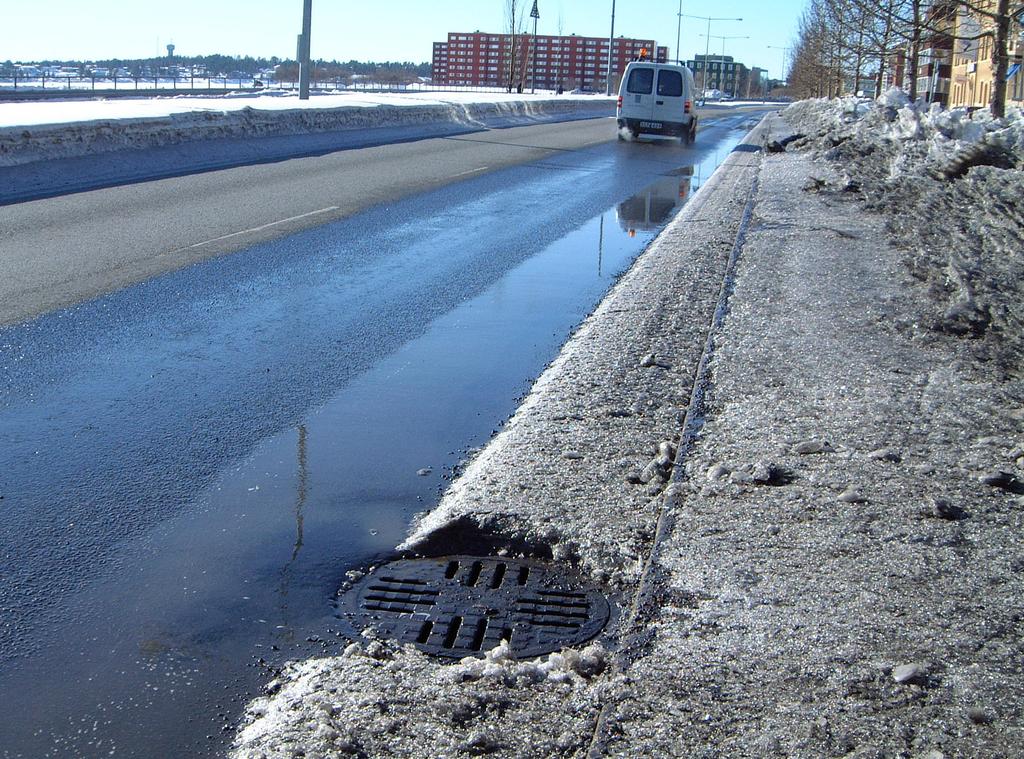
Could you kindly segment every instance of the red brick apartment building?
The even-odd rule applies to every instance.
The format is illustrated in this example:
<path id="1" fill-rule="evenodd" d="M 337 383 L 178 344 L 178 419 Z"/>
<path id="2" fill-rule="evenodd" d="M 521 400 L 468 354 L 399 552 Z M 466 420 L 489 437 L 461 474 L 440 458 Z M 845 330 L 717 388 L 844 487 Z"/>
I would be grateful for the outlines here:
<path id="1" fill-rule="evenodd" d="M 513 87 L 555 89 L 560 85 L 567 90 L 579 88 L 603 91 L 606 84 L 609 38 L 538 35 L 523 34 L 515 36 L 515 60 L 511 83 Z M 477 31 L 470 33 L 449 33 L 447 42 L 435 42 L 433 49 L 433 82 L 440 85 L 508 87 L 512 42 L 509 34 L 490 34 Z M 637 58 L 645 49 L 648 56 L 660 62 L 667 61 L 667 47 L 656 47 L 654 40 L 629 39 L 621 37 L 614 39 L 612 62 L 613 82 L 616 86 L 627 62 Z M 536 60 L 536 78 L 534 82 L 534 55 Z"/>

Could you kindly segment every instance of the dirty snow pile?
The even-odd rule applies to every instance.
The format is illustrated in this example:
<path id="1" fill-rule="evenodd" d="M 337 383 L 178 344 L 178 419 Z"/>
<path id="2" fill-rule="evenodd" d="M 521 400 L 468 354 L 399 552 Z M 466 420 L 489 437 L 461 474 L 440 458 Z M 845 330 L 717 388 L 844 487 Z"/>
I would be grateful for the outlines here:
<path id="1" fill-rule="evenodd" d="M 501 95 L 493 93 L 444 93 L 412 96 L 342 93 L 301 101 L 296 98 L 264 95 L 255 98 L 219 97 L 168 98 L 0 104 L 0 168 L 32 162 L 212 140 L 233 140 L 359 130 L 383 127 L 411 127 L 444 124 L 466 127 L 502 126 L 574 117 L 609 115 L 615 102 L 603 97 Z"/>
<path id="2" fill-rule="evenodd" d="M 621 685 L 619 677 L 591 682 L 607 668 L 608 654 L 596 643 L 580 651 L 566 651 L 533 661 L 513 660 L 506 645 L 495 648 L 483 659 L 470 658 L 444 668 L 410 646 L 401 648 L 392 643 L 375 640 L 365 645 L 351 643 L 337 659 L 315 659 L 293 664 L 266 688 L 271 695 L 255 700 L 249 707 L 250 722 L 238 733 L 233 759 L 294 756 L 424 756 L 423 746 L 429 746 L 433 756 L 460 756 L 498 753 L 507 756 L 546 756 L 579 755 L 586 749 L 600 702 Z M 524 699 L 533 705 L 528 716 L 522 713 Z M 514 713 L 520 721 L 509 720 Z"/>
<path id="3" fill-rule="evenodd" d="M 913 276 L 927 285 L 936 307 L 928 327 L 969 338 L 977 359 L 994 364 L 1003 373 L 1014 376 L 1024 373 L 1024 172 L 1024 116 L 1013 108 L 1004 119 L 994 119 L 987 109 L 969 113 L 964 109 L 943 110 L 936 104 L 910 103 L 903 93 L 893 89 L 873 103 L 851 99 L 801 101 L 784 110 L 785 120 L 803 138 L 790 143 L 791 148 L 809 147 L 837 166 L 841 179 L 837 188 L 823 183 L 810 189 L 834 190 L 860 197 L 866 205 L 884 214 L 895 243 L 906 252 L 906 263 Z"/>

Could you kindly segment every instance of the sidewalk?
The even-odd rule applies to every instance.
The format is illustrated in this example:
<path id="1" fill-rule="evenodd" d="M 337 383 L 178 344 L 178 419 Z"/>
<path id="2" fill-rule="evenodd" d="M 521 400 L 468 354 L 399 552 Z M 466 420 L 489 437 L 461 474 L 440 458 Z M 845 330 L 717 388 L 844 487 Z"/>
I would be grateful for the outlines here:
<path id="1" fill-rule="evenodd" d="M 954 338 L 937 336 L 918 325 L 922 297 L 887 241 L 881 222 L 851 202 L 802 189 L 826 169 L 800 154 L 763 155 L 755 149 L 786 126 L 771 116 L 698 193 L 569 342 L 506 428 L 474 461 L 435 511 L 420 522 L 406 546 L 427 553 L 511 549 L 569 562 L 610 589 L 620 612 L 608 637 L 579 651 L 518 663 L 492 651 L 487 660 L 448 665 L 383 641 L 352 645 L 336 658 L 298 663 L 271 685 L 271 695 L 252 704 L 236 745 L 237 757 L 360 755 L 391 756 L 1010 756 L 1022 742 L 1021 636 L 1024 602 L 1018 589 L 1024 565 L 1020 496 L 981 481 L 978 474 L 1013 465 L 1020 452 L 1024 396 L 1019 382 L 996 383 Z M 670 448 L 680 448 L 673 472 L 663 464 Z"/>
<path id="2" fill-rule="evenodd" d="M 1024 684 L 1021 680 L 1024 548 L 1020 497 L 979 482 L 979 474 L 1007 465 L 1021 442 L 1020 385 L 999 387 L 950 340 L 938 340 L 918 326 L 922 295 L 887 242 L 883 224 L 850 202 L 801 190 L 823 168 L 801 154 L 765 160 L 755 214 L 714 362 L 710 415 L 670 509 L 676 526 L 657 554 L 656 566 L 668 579 L 661 608 L 645 621 L 658 635 L 629 673 L 636 684 L 609 712 L 607 756 L 1012 756 L 1024 745 Z"/>

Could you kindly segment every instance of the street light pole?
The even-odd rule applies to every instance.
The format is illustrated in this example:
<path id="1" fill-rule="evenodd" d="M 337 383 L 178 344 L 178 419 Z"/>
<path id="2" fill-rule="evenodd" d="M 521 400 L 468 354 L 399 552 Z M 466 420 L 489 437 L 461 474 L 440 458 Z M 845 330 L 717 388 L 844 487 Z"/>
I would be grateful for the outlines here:
<path id="1" fill-rule="evenodd" d="M 680 53 L 681 30 L 682 8 L 682 0 L 679 0 L 679 6 L 677 16 L 677 36 L 675 52 L 676 52 L 676 60 L 678 64 L 682 59 Z"/>
<path id="2" fill-rule="evenodd" d="M 725 43 L 727 40 L 742 39 L 750 39 L 750 36 L 729 36 L 713 35 L 714 38 L 722 40 L 722 51 L 720 59 L 720 65 L 719 74 L 716 81 L 716 88 L 721 89 L 724 70 L 725 58 Z"/>
<path id="3" fill-rule="evenodd" d="M 607 62 L 607 69 L 606 96 L 612 96 L 612 60 L 614 37 L 615 13 L 615 0 L 612 0 L 611 19 L 611 28 L 609 40 L 609 46 Z"/>
<path id="4" fill-rule="evenodd" d="M 702 91 L 706 91 L 707 87 L 707 75 L 709 68 L 709 60 L 710 30 L 712 21 L 742 21 L 743 18 L 706 17 L 684 14 L 679 15 L 683 17 L 707 21 L 707 39 L 702 78 Z"/>
<path id="5" fill-rule="evenodd" d="M 300 39 L 299 50 L 299 100 L 309 100 L 310 76 L 310 54 L 311 10 L 312 0 L 303 0 L 303 9 L 302 32 Z"/>
<path id="6" fill-rule="evenodd" d="M 707 82 L 707 77 L 709 70 L 709 55 L 710 33 L 711 23 L 712 19 L 708 18 L 707 22 L 706 43 L 706 47 L 704 63 L 704 75 L 703 79 L 705 92 L 703 94 L 702 100 L 706 98 Z"/>
<path id="7" fill-rule="evenodd" d="M 782 51 L 781 59 L 780 78 L 780 82 L 786 80 L 786 61 L 788 54 L 793 48 L 789 46 L 773 46 L 769 45 L 767 48 Z"/>
<path id="8" fill-rule="evenodd" d="M 533 44 L 533 57 L 531 83 L 531 94 L 535 94 L 535 90 L 537 71 L 537 27 L 539 19 L 539 13 L 537 0 L 535 0 L 531 11 L 531 15 L 534 19 Z"/>

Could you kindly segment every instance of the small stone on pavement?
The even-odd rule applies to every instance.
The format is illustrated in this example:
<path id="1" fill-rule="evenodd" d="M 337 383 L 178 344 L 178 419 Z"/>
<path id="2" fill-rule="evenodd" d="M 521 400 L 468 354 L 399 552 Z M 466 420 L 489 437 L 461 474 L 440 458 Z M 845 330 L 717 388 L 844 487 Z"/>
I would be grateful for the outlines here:
<path id="1" fill-rule="evenodd" d="M 926 674 L 926 670 L 923 665 L 916 663 L 908 663 L 893 668 L 892 673 L 893 680 L 899 684 L 910 684 L 921 680 Z"/>
<path id="2" fill-rule="evenodd" d="M 867 454 L 870 459 L 895 463 L 901 462 L 902 458 L 899 452 L 891 448 L 886 447 L 874 450 Z"/>
<path id="3" fill-rule="evenodd" d="M 942 498 L 933 498 L 931 505 L 931 513 L 936 517 L 947 520 L 957 520 L 961 519 L 965 516 L 965 512 L 959 507 Z"/>
<path id="4" fill-rule="evenodd" d="M 867 500 L 856 487 L 849 487 L 838 496 L 839 502 L 855 504 L 860 503 L 865 503 Z"/>
<path id="5" fill-rule="evenodd" d="M 983 708 L 979 707 L 974 707 L 968 710 L 968 716 L 971 721 L 976 724 L 989 724 L 994 721 L 994 717 L 990 712 Z"/>
<path id="6" fill-rule="evenodd" d="M 730 469 L 722 463 L 716 463 L 707 470 L 707 479 L 712 480 L 719 479 L 726 476 L 730 473 Z"/>
<path id="7" fill-rule="evenodd" d="M 825 453 L 834 452 L 834 448 L 826 441 L 812 440 L 798 442 L 793 447 L 793 452 L 802 455 Z"/>

